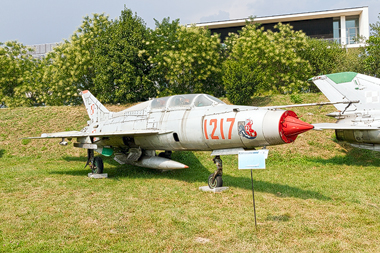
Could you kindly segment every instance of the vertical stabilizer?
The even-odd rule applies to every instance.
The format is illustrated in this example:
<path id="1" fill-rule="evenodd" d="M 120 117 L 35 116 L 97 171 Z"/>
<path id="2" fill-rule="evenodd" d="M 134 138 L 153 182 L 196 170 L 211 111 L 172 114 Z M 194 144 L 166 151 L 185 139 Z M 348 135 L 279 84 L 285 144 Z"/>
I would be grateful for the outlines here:
<path id="1" fill-rule="evenodd" d="M 362 74 L 351 72 L 343 72 L 341 73 L 331 74 L 315 77 L 312 80 L 328 99 L 333 102 L 338 101 L 346 101 L 359 100 L 359 103 L 351 104 L 346 111 L 365 110 L 378 110 L 380 103 L 380 79 Z M 343 111 L 348 106 L 343 104 L 336 104 L 335 107 L 339 110 Z"/>
<path id="2" fill-rule="evenodd" d="M 110 112 L 87 90 L 81 92 L 82 97 L 88 114 L 91 120 L 91 123 L 103 121 L 108 119 L 110 115 Z"/>

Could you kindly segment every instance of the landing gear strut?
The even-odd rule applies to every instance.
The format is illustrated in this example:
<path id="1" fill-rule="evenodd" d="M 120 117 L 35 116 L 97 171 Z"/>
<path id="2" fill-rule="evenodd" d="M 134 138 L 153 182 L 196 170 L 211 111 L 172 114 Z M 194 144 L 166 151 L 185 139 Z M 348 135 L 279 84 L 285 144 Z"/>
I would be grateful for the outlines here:
<path id="1" fill-rule="evenodd" d="M 103 162 L 101 157 L 94 157 L 94 150 L 92 149 L 87 149 L 88 158 L 85 166 L 86 168 L 88 164 L 89 165 L 91 169 L 93 174 L 102 174 L 103 172 L 104 167 Z"/>
<path id="2" fill-rule="evenodd" d="M 219 187 L 222 187 L 223 185 L 222 174 L 223 176 L 222 165 L 222 161 L 220 157 L 221 156 L 215 156 L 215 157 L 213 160 L 217 167 L 217 170 L 209 176 L 208 180 L 208 184 L 211 190 L 212 189 Z"/>

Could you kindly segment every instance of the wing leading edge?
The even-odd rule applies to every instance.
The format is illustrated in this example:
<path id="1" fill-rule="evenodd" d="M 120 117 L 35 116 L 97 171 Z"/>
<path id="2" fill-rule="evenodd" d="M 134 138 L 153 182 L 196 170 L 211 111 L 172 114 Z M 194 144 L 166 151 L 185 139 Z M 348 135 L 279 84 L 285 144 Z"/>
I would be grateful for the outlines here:
<path id="1" fill-rule="evenodd" d="M 25 139 L 37 139 L 56 138 L 71 138 L 92 137 L 96 137 L 117 136 L 131 136 L 142 135 L 146 135 L 165 134 L 170 133 L 173 131 L 168 131 L 148 130 L 135 130 L 131 131 L 110 132 L 98 133 L 89 133 L 78 131 L 54 132 L 56 133 L 44 133 L 39 137 L 32 137 L 22 138 Z"/>
<path id="2" fill-rule="evenodd" d="M 367 126 L 357 126 L 339 123 L 318 123 L 314 124 L 311 124 L 314 126 L 314 130 L 320 130 L 329 129 L 336 130 L 334 129 L 349 130 L 379 130 L 379 127 Z"/>

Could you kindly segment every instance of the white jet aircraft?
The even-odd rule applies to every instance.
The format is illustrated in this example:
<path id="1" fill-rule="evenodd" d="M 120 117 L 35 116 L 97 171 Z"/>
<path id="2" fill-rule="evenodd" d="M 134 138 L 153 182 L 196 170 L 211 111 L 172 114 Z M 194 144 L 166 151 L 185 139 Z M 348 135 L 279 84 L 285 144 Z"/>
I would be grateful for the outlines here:
<path id="1" fill-rule="evenodd" d="M 131 164 L 143 167 L 167 170 L 188 168 L 188 166 L 170 159 L 172 151 L 211 151 L 218 169 L 209 176 L 209 186 L 213 188 L 222 186 L 222 166 L 221 155 L 236 154 L 242 150 L 265 146 L 289 143 L 294 142 L 298 135 L 313 128 L 313 126 L 298 119 L 297 115 L 292 111 L 280 110 L 285 106 L 267 107 L 259 107 L 228 105 L 216 98 L 205 94 L 191 94 L 157 98 L 136 105 L 119 112 L 110 112 L 86 89 L 81 94 L 90 119 L 87 126 L 80 131 L 74 131 L 42 134 L 41 137 L 29 137 L 34 139 L 45 138 L 62 138 L 61 145 L 67 145 L 66 139 L 70 140 L 75 138 L 74 147 L 88 149 L 88 164 L 94 173 L 103 173 L 103 163 L 101 157 L 94 157 L 94 151 L 106 156 L 114 155 L 114 159 L 121 164 Z M 156 149 L 165 151 L 157 156 Z"/>
<path id="2" fill-rule="evenodd" d="M 315 130 L 322 129 L 335 129 L 337 141 L 347 141 L 351 145 L 358 148 L 380 151 L 380 79 L 362 74 L 351 72 L 338 73 L 318 76 L 311 79 L 316 85 L 331 102 L 336 101 L 347 101 L 349 105 L 339 104 L 334 105 L 338 111 L 326 115 L 337 119 L 337 123 L 324 123 L 314 124 Z M 349 101 L 357 100 L 355 104 Z"/>

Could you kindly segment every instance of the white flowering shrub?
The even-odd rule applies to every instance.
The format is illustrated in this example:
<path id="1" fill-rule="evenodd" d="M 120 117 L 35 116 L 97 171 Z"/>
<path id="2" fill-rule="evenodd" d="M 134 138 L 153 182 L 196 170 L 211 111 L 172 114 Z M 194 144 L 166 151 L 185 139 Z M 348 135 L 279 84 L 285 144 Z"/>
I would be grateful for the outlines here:
<path id="1" fill-rule="evenodd" d="M 253 24 L 247 24 L 238 35 L 232 34 L 226 41 L 228 52 L 228 57 L 223 66 L 223 79 L 228 98 L 232 103 L 243 104 L 249 104 L 253 95 L 267 95 L 281 93 L 293 93 L 305 90 L 308 86 L 307 79 L 311 70 L 311 67 L 308 61 L 299 56 L 299 51 L 307 49 L 307 38 L 305 34 L 301 32 L 292 30 L 290 26 L 279 23 L 274 27 L 277 31 L 265 30 Z"/>
<path id="2" fill-rule="evenodd" d="M 152 67 L 151 79 L 158 85 L 158 89 L 160 96 L 185 93 L 208 93 L 217 96 L 221 96 L 224 92 L 221 78 L 222 74 L 221 70 L 223 58 L 222 57 L 222 46 L 218 35 L 211 35 L 209 29 L 200 28 L 193 26 L 188 27 L 179 25 L 179 20 L 170 21 L 168 17 L 160 23 L 156 20 L 156 29 L 152 32 L 151 40 L 145 42 L 148 49 L 140 54 L 147 54 L 150 63 Z"/>

